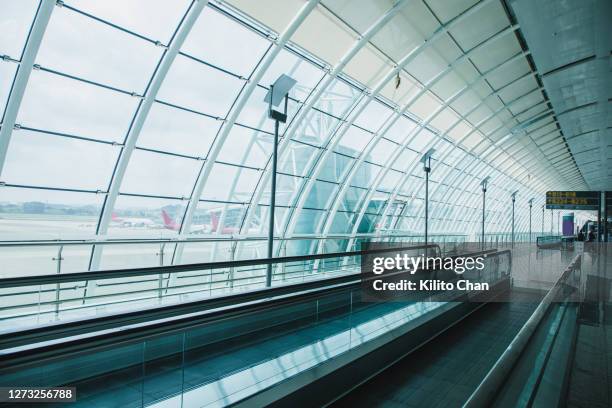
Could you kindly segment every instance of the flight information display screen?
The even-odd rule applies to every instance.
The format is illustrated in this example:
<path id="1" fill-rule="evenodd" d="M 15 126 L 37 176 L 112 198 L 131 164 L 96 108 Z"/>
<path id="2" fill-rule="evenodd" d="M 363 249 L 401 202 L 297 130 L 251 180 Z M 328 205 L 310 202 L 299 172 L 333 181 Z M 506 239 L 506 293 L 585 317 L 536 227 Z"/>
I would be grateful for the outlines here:
<path id="1" fill-rule="evenodd" d="M 548 191 L 546 194 L 546 209 L 579 210 L 598 210 L 600 203 L 600 191 Z"/>

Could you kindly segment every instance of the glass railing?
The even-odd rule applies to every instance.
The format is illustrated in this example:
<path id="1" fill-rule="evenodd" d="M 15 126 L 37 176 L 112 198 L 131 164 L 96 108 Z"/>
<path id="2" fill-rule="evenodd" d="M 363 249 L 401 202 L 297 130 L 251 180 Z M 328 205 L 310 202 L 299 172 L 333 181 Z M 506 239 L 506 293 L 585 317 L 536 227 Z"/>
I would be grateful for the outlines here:
<path id="1" fill-rule="evenodd" d="M 264 258 L 267 253 L 267 238 L 262 236 L 242 237 L 212 235 L 207 237 L 195 237 L 179 239 L 136 239 L 70 240 L 0 241 L 0 278 L 96 270 L 138 268 L 184 264 Z M 280 257 L 332 252 L 355 251 L 360 249 L 362 242 L 373 242 L 423 243 L 423 236 L 403 233 L 384 234 L 330 235 L 326 236 L 300 235 L 275 240 L 275 255 Z M 431 235 L 429 242 L 445 245 L 452 245 L 466 241 L 466 235 L 450 234 Z M 96 262 L 92 257 L 94 245 L 98 250 Z"/>
<path id="2" fill-rule="evenodd" d="M 70 272 L 42 275 L 25 276 L 0 279 L 0 331 L 43 324 L 125 312 L 129 311 L 196 301 L 202 299 L 256 290 L 267 287 L 268 265 L 262 257 L 256 259 L 214 262 L 144 268 L 81 272 Z M 275 258 L 271 263 L 271 287 L 360 273 L 362 251 L 328 253 L 309 256 L 292 256 Z M 430 254 L 441 255 L 441 248 L 436 244 L 423 245 L 419 244 L 396 243 L 404 253 L 413 256 L 422 254 L 426 247 Z"/>

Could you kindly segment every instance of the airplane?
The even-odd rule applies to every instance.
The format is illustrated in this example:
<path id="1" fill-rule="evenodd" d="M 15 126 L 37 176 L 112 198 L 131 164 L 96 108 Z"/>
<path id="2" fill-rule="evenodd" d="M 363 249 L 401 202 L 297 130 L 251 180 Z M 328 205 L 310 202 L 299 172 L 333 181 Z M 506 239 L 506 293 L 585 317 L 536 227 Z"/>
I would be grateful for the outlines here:
<path id="1" fill-rule="evenodd" d="M 167 210 L 162 209 L 161 213 L 162 213 L 163 224 L 164 228 L 173 231 L 180 231 L 181 224 L 175 221 L 175 219 L 170 216 L 166 211 Z M 195 234 L 199 234 L 206 233 L 210 232 L 210 226 L 197 224 L 190 227 L 190 233 Z"/>
<path id="2" fill-rule="evenodd" d="M 113 213 L 111 215 L 111 221 L 117 224 L 122 227 L 154 227 L 158 225 L 152 220 L 147 218 L 131 217 L 120 217 Z"/>
<path id="3" fill-rule="evenodd" d="M 217 232 L 219 225 L 219 217 L 220 211 L 212 211 L 210 212 L 211 220 L 211 232 Z M 220 234 L 239 234 L 241 228 L 237 227 L 225 227 L 225 226 L 221 229 Z"/>

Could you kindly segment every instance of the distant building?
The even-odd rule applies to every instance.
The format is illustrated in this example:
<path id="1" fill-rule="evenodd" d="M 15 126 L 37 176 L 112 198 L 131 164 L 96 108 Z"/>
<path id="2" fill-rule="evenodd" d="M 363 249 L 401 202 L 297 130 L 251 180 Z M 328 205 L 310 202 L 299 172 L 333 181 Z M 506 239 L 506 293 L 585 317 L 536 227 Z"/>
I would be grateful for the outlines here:
<path id="1" fill-rule="evenodd" d="M 35 214 L 39 214 L 44 213 L 46 208 L 46 204 L 42 202 L 35 201 L 33 202 L 27 202 L 23 203 L 23 211 L 24 213 Z"/>

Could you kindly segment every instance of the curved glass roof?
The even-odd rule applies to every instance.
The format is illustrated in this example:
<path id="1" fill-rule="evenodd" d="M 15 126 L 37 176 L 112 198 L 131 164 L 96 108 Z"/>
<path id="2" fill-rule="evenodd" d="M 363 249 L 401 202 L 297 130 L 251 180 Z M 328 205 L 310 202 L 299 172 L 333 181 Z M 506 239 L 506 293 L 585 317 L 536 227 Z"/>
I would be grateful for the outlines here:
<path id="1" fill-rule="evenodd" d="M 544 192 L 548 189 L 578 189 L 585 185 L 571 157 L 558 163 L 548 159 L 547 143 L 561 136 L 546 97 L 506 10 L 498 0 L 448 2 L 437 0 L 304 1 L 300 0 L 152 1 L 21 0 L 0 2 L 0 171 L 0 240 L 150 238 L 204 235 L 238 237 L 266 235 L 268 224 L 273 121 L 268 119 L 263 95 L 281 73 L 298 80 L 290 95 L 288 123 L 281 126 L 275 234 L 281 239 L 298 236 L 333 237 L 318 246 L 317 250 L 348 249 L 359 234 L 421 234 L 424 214 L 424 174 L 420 159 L 423 153 L 435 147 L 430 178 L 430 233 L 478 235 L 482 208 L 481 179 L 490 176 L 487 198 L 487 233 L 510 232 L 511 193 L 517 191 L 517 232 L 529 231 L 528 200 L 533 197 L 533 230 L 540 230 Z M 222 259 L 224 249 L 216 249 L 211 256 Z M 245 257 L 259 253 L 245 250 Z"/>

